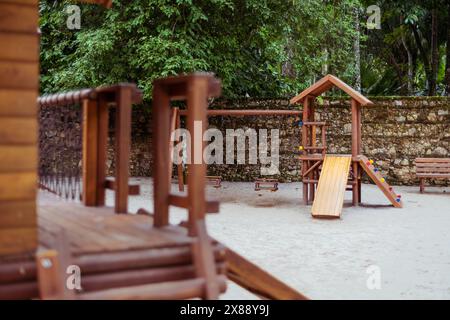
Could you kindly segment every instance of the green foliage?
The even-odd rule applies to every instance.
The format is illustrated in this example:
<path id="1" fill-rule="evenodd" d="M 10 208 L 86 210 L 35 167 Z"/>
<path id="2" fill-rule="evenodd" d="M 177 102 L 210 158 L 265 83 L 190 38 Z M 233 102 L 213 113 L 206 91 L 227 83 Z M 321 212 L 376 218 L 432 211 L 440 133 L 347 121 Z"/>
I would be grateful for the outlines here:
<path id="1" fill-rule="evenodd" d="M 307 86 L 321 75 L 321 69 L 325 59 L 323 53 L 326 47 L 329 53 L 326 62 L 334 72 L 341 76 L 351 78 L 351 47 L 354 34 L 352 26 L 353 20 L 349 13 L 351 1 L 293 1 L 247 0 L 143 0 L 139 1 L 129 0 L 114 1 L 112 9 L 106 10 L 93 5 L 80 5 L 82 10 L 82 21 L 81 30 L 70 31 L 66 27 L 67 14 L 65 9 L 69 1 L 40 0 L 42 43 L 41 57 L 42 91 L 51 92 L 77 87 L 85 87 L 124 81 L 135 81 L 149 99 L 154 78 L 196 71 L 213 71 L 223 80 L 224 96 L 271 96 L 290 95 Z M 297 76 L 286 76 L 283 72 L 283 64 L 291 62 Z M 288 49 L 294 53 L 293 57 L 288 57 Z"/>

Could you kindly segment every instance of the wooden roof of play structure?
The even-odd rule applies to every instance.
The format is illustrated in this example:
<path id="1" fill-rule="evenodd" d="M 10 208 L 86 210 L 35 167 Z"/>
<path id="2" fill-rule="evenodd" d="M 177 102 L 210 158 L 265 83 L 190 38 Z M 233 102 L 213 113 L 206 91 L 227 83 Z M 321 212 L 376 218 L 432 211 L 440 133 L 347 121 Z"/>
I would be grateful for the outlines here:
<path id="1" fill-rule="evenodd" d="M 371 101 L 338 78 L 332 75 L 328 74 L 320 80 L 290 100 L 290 104 L 303 103 L 306 97 L 311 96 L 317 97 L 318 96 L 330 89 L 334 86 L 340 89 L 349 95 L 353 99 L 357 101 L 361 106 L 366 106 L 374 104 Z"/>

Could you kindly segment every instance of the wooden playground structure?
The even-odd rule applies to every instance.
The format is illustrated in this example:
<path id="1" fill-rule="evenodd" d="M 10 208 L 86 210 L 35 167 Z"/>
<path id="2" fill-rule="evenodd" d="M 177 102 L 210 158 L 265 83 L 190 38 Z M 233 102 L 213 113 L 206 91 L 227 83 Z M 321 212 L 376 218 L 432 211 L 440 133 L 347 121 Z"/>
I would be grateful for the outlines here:
<path id="1" fill-rule="evenodd" d="M 207 123 L 207 97 L 220 95 L 220 82 L 208 74 L 196 74 L 155 80 L 153 93 L 154 171 L 154 214 L 141 209 L 137 215 L 128 215 L 128 195 L 139 194 L 139 187 L 129 185 L 129 159 L 131 136 L 131 105 L 140 102 L 143 96 L 134 84 L 121 84 L 45 96 L 38 99 L 38 0 L 10 1 L 0 1 L 0 9 L 6 18 L 0 20 L 0 159 L 0 299 L 185 299 L 196 298 L 215 299 L 226 290 L 227 277 L 261 297 L 272 299 L 307 299 L 300 294 L 236 253 L 209 237 L 205 223 L 205 212 L 218 210 L 218 203 L 205 200 L 205 183 L 206 163 L 188 165 L 191 177 L 186 196 L 170 195 L 170 103 L 174 100 L 186 100 L 188 129 L 197 120 Z M 64 172 L 50 172 L 45 179 L 38 173 L 38 109 L 57 110 L 71 105 L 81 106 L 82 147 L 80 152 L 81 182 Z M 110 180 L 106 174 L 109 109 L 115 109 L 115 178 Z M 169 206 L 187 208 L 188 220 L 180 225 L 169 225 Z M 75 266 L 80 270 L 81 288 L 67 288 L 68 268 Z M 42 203 L 36 200 L 38 193 L 38 177 L 40 188 L 60 195 Z M 105 193 L 108 188 L 115 193 L 114 208 L 105 207 Z M 79 190 L 82 203 L 69 200 L 67 189 Z M 110 7 L 111 1 L 90 0 L 83 2 L 98 3 Z M 50 160 L 56 162 L 67 150 L 63 149 Z M 41 158 L 47 154 L 41 150 Z"/>
<path id="2" fill-rule="evenodd" d="M 392 188 L 381 175 L 378 169 L 374 167 L 373 162 L 361 154 L 361 107 L 369 107 L 374 103 L 333 75 L 328 75 L 290 100 L 291 104 L 303 104 L 302 135 L 302 144 L 300 148 L 302 153 L 299 158 L 302 164 L 303 203 L 308 204 L 314 203 L 312 209 L 312 215 L 316 217 L 339 217 L 342 209 L 343 199 L 343 194 L 347 188 L 352 191 L 352 205 L 357 206 L 361 201 L 361 176 L 364 171 L 376 184 L 385 195 L 394 207 L 402 208 L 401 196 L 396 194 Z M 351 155 L 327 155 L 326 134 L 326 123 L 315 121 L 315 99 L 333 87 L 337 87 L 351 97 Z M 321 129 L 320 142 L 318 144 L 317 129 Z M 350 162 L 341 158 L 349 158 Z"/>
<path id="3" fill-rule="evenodd" d="M 372 161 L 361 154 L 362 137 L 361 132 L 361 115 L 362 107 L 369 107 L 374 103 L 333 75 L 327 75 L 295 97 L 291 99 L 290 104 L 303 104 L 303 110 L 235 110 L 231 109 L 213 110 L 208 110 L 207 116 L 228 116 L 232 117 L 253 116 L 291 116 L 302 117 L 302 120 L 298 122 L 302 128 L 301 133 L 300 159 L 302 168 L 303 204 L 313 204 L 312 211 L 313 217 L 330 218 L 340 217 L 343 205 L 345 191 L 352 191 L 352 203 L 355 207 L 361 203 L 361 179 L 364 172 L 373 180 L 395 208 L 402 208 L 401 196 L 395 193 L 392 187 L 388 184 Z M 315 99 L 333 87 L 337 87 L 349 95 L 351 99 L 351 155 L 327 155 L 326 122 L 315 120 Z M 255 178 L 255 191 L 259 191 L 264 189 L 274 191 L 278 190 L 278 183 L 277 179 Z M 171 116 L 171 131 L 181 128 L 181 116 L 186 116 L 188 111 L 175 108 Z M 183 191 L 185 183 L 182 164 L 177 164 L 177 171 L 179 191 Z M 170 146 L 174 148 L 171 141 Z"/>

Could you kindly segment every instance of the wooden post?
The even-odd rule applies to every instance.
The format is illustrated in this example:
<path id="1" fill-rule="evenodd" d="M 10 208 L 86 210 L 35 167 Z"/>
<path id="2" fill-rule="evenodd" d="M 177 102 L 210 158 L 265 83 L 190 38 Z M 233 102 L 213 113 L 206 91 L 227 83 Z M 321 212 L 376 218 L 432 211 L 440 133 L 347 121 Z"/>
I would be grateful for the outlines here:
<path id="1" fill-rule="evenodd" d="M 309 97 L 306 97 L 303 104 L 303 122 L 304 122 L 308 121 L 309 107 Z M 307 126 L 303 125 L 302 128 L 302 144 L 303 148 L 307 147 L 308 139 L 308 130 Z M 308 203 L 308 184 L 304 182 L 303 183 L 303 201 L 306 206 Z M 308 168 L 308 161 L 303 159 L 302 164 L 302 179 L 305 180 L 306 178 L 304 175 Z M 303 154 L 305 155 L 307 154 L 306 150 L 307 149 L 303 149 Z"/>
<path id="2" fill-rule="evenodd" d="M 82 194 L 82 200 L 85 206 L 97 206 L 97 190 L 98 182 L 97 184 L 98 146 L 98 116 L 97 101 L 87 99 L 83 101 L 83 119 L 82 124 L 83 128 L 82 137 L 83 140 L 82 145 L 82 185 L 83 189 Z"/>
<path id="3" fill-rule="evenodd" d="M 306 121 L 313 122 L 315 121 L 315 108 L 314 103 L 315 99 L 311 97 L 310 99 L 310 103 L 308 115 L 308 120 Z M 312 124 L 311 129 L 310 137 L 311 141 L 311 147 L 316 147 L 316 126 Z M 311 204 L 314 200 L 315 194 L 315 183 L 310 183 L 309 186 L 309 201 Z M 313 179 L 314 180 L 318 179 L 317 172 L 318 171 L 314 170 L 311 175 Z M 308 168 L 309 168 L 313 165 L 311 160 L 311 162 L 308 162 Z M 317 150 L 311 150 L 315 152 Z"/>
<path id="4" fill-rule="evenodd" d="M 352 99 L 351 102 L 352 126 L 352 157 L 353 161 L 352 162 L 353 173 L 354 179 L 352 187 L 352 202 L 355 207 L 359 204 L 359 188 L 358 184 L 359 176 L 359 162 L 354 160 L 360 154 L 359 150 L 360 142 L 359 131 L 360 133 L 359 115 L 358 117 L 360 107 L 358 103 L 355 99 Z"/>
<path id="5" fill-rule="evenodd" d="M 50 250 L 41 252 L 36 255 L 37 271 L 39 294 L 41 299 L 49 299 L 53 300 L 60 299 L 64 299 L 64 278 L 60 271 L 61 270 L 58 257 L 58 253 L 54 250 Z"/>
<path id="6" fill-rule="evenodd" d="M 106 173 L 107 169 L 106 165 L 107 161 L 108 137 L 108 133 L 109 129 L 108 125 L 109 119 L 109 113 L 107 101 L 105 95 L 100 95 L 98 99 L 97 111 L 98 121 L 98 129 L 97 152 L 97 177 L 96 181 L 97 185 L 96 190 L 96 206 L 105 206 L 105 190 Z"/>
<path id="7" fill-rule="evenodd" d="M 192 237 L 196 235 L 196 229 L 193 224 L 196 220 L 204 219 L 206 210 L 205 192 L 206 178 L 206 164 L 203 160 L 203 153 L 204 147 L 203 134 L 207 127 L 207 102 L 209 87 L 208 78 L 204 77 L 193 77 L 187 84 L 187 108 L 188 112 L 187 119 L 187 129 L 191 136 L 190 155 L 191 162 L 188 166 L 189 178 L 188 190 L 189 208 L 189 233 Z"/>
<path id="8" fill-rule="evenodd" d="M 191 224 L 197 235 L 197 238 L 192 245 L 193 259 L 197 277 L 205 279 L 204 298 L 209 300 L 218 298 L 220 293 L 219 283 L 218 282 L 214 256 L 210 238 L 207 231 L 204 219 L 200 220 L 194 221 Z"/>
<path id="9" fill-rule="evenodd" d="M 128 213 L 129 164 L 131 137 L 131 119 L 132 97 L 132 86 L 121 85 L 118 90 L 116 97 L 116 127 L 115 144 L 116 150 L 115 161 L 115 213 Z"/>
<path id="10" fill-rule="evenodd" d="M 168 225 L 169 221 L 169 198 L 170 188 L 168 176 L 170 156 L 168 147 L 170 139 L 170 128 L 169 124 L 170 116 L 170 101 L 168 93 L 160 82 L 154 82 L 153 95 L 153 153 L 154 157 L 153 162 L 153 172 L 154 186 L 159 186 L 154 189 L 154 227 L 162 227 Z"/>

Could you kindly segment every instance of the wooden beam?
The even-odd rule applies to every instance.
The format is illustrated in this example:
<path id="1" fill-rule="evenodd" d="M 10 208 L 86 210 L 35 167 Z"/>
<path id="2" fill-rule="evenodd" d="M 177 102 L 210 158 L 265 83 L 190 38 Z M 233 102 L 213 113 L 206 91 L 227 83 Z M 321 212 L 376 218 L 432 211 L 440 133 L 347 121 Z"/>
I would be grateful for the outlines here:
<path id="1" fill-rule="evenodd" d="M 97 206 L 97 190 L 98 182 L 97 184 L 98 146 L 98 115 L 97 100 L 83 100 L 82 140 L 82 200 L 85 206 Z"/>
<path id="2" fill-rule="evenodd" d="M 140 185 L 135 184 L 131 184 L 129 185 L 128 186 L 128 195 L 139 195 L 140 193 Z M 105 182 L 105 188 L 111 190 L 116 190 L 116 185 L 115 180 L 110 179 L 106 179 Z"/>
<path id="3" fill-rule="evenodd" d="M 192 223 L 200 219 L 204 219 L 206 211 L 205 191 L 206 181 L 206 164 L 203 159 L 203 152 L 205 144 L 203 140 L 203 134 L 207 128 L 207 120 L 206 111 L 208 106 L 207 103 L 209 84 L 209 78 L 201 77 L 193 77 L 188 83 L 187 108 L 188 112 L 187 119 L 187 129 L 191 135 L 191 144 L 189 147 L 191 162 L 188 166 L 189 178 L 188 193 L 189 205 L 189 223 Z M 195 236 L 195 227 L 192 225 L 189 231 L 190 236 Z"/>
<path id="4" fill-rule="evenodd" d="M 169 195 L 169 204 L 178 207 L 188 209 L 189 207 L 189 201 L 187 197 L 184 196 L 172 195 L 173 194 Z M 219 208 L 220 202 L 218 201 L 206 201 L 206 212 L 209 213 L 219 213 Z"/>
<path id="5" fill-rule="evenodd" d="M 301 111 L 297 110 L 269 110 L 255 109 L 251 110 L 251 109 L 246 110 L 224 109 L 219 110 L 208 110 L 206 115 L 210 117 L 215 116 L 297 116 L 301 115 Z M 188 113 L 187 110 L 180 110 L 180 115 L 185 117 Z"/>
<path id="6" fill-rule="evenodd" d="M 128 192 L 129 188 L 128 184 L 129 176 L 129 163 L 131 139 L 131 119 L 132 97 L 132 86 L 123 85 L 119 87 L 116 99 L 117 106 L 116 111 L 115 150 L 116 154 L 115 171 L 115 213 L 128 213 Z"/>
<path id="7" fill-rule="evenodd" d="M 97 206 L 105 206 L 105 188 L 104 181 L 106 180 L 108 151 L 109 112 L 108 107 L 107 101 L 103 95 L 98 96 L 98 106 L 97 104 L 98 112 L 97 117 L 98 115 L 97 151 L 97 175 L 96 184 L 97 182 L 96 190 L 97 194 L 96 196 Z"/>
<path id="8" fill-rule="evenodd" d="M 213 251 L 210 238 L 208 235 L 205 222 L 202 218 L 194 222 L 195 233 L 197 237 L 192 246 L 193 258 L 194 265 L 197 277 L 205 279 L 204 292 L 202 297 L 209 300 L 218 298 L 221 291 L 219 284 Z M 192 227 L 192 222 L 190 226 Z"/>
<path id="9" fill-rule="evenodd" d="M 170 187 L 168 175 L 169 170 L 170 156 L 168 147 L 170 140 L 170 98 L 162 83 L 154 81 L 153 90 L 153 126 L 154 130 L 153 135 L 153 153 L 154 157 L 153 164 L 153 171 L 154 185 L 159 187 L 154 189 L 154 227 L 163 227 L 169 224 L 169 199 Z"/>

